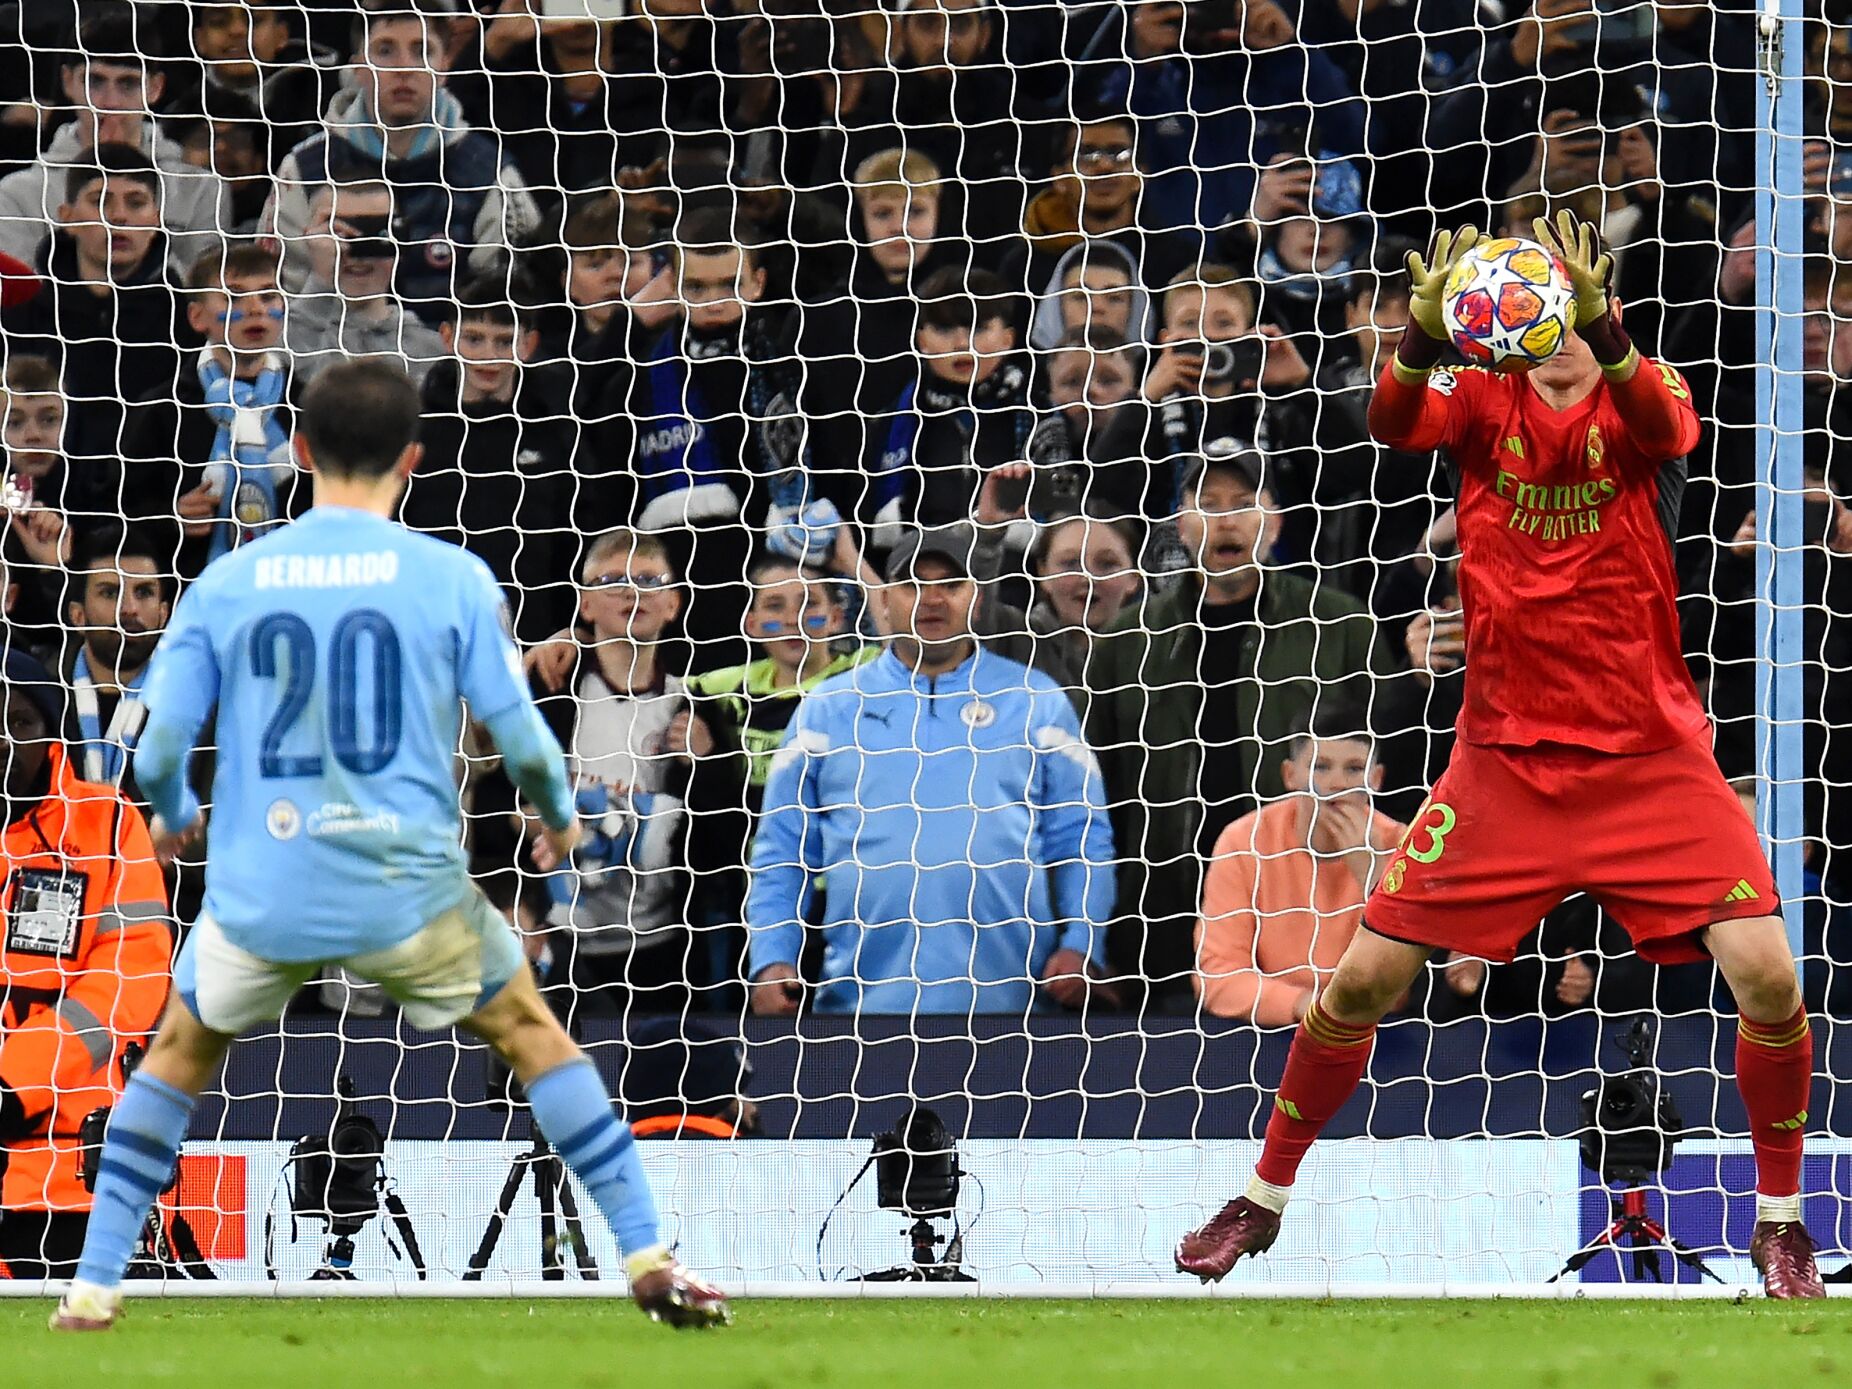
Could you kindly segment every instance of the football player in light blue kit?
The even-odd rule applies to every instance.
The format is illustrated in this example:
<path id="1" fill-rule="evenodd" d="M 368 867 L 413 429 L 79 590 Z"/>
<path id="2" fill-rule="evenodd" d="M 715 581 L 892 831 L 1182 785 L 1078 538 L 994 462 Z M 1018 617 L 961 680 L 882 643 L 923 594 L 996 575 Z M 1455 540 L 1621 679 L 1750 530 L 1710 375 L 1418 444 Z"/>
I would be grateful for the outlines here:
<path id="1" fill-rule="evenodd" d="M 173 996 L 158 1034 L 111 1117 L 79 1272 L 52 1320 L 57 1329 L 104 1329 L 114 1320 L 130 1252 L 156 1194 L 169 1178 L 196 1099 L 238 1032 L 277 1016 L 297 987 L 331 961 L 377 982 L 401 1004 L 408 1022 L 430 1030 L 460 1023 L 492 1044 L 525 1085 L 535 1119 L 603 1212 L 626 1255 L 634 1298 L 648 1314 L 682 1326 L 726 1321 L 725 1296 L 682 1267 L 658 1239 L 656 1208 L 629 1128 L 615 1117 L 604 1083 L 542 1001 L 512 929 L 467 877 L 453 767 L 464 712 L 486 725 L 544 828 L 533 859 L 548 871 L 572 851 L 581 831 L 561 752 L 534 705 L 505 622 L 502 596 L 486 565 L 461 549 L 406 531 L 390 519 L 418 457 L 419 394 L 398 367 L 357 360 L 328 368 L 308 392 L 294 446 L 301 466 L 314 473 L 316 506 L 302 519 L 213 563 L 181 601 L 152 665 L 135 774 L 155 810 L 155 850 L 166 860 L 201 830 L 201 807 L 185 776 L 197 736 L 216 706 L 214 808 L 204 908 L 177 961 Z"/>

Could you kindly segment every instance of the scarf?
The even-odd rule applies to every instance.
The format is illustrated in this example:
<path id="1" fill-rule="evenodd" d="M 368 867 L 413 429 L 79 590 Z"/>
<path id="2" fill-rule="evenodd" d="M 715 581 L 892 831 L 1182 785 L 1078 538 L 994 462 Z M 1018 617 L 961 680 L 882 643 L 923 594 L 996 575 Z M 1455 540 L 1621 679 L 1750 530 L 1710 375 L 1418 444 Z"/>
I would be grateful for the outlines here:
<path id="1" fill-rule="evenodd" d="M 140 696 L 149 668 L 147 664 L 121 687 L 119 699 L 107 730 L 102 728 L 97 684 L 91 674 L 86 650 L 79 650 L 72 672 L 73 697 L 82 741 L 73 751 L 80 760 L 85 781 L 118 787 L 147 716 Z"/>
<path id="2" fill-rule="evenodd" d="M 706 339 L 687 338 L 685 350 L 677 328 L 660 337 L 642 375 L 648 399 L 640 403 L 636 462 L 642 502 L 638 523 L 645 531 L 737 517 L 741 504 L 727 479 L 706 422 L 714 417 L 687 366 L 688 361 L 709 360 L 738 350 L 738 338 L 729 336 Z"/>
<path id="3" fill-rule="evenodd" d="M 1311 302 L 1318 299 L 1325 284 L 1329 282 L 1340 289 L 1347 281 L 1354 267 L 1354 255 L 1347 255 L 1316 271 L 1300 271 L 1289 268 L 1280 260 L 1272 245 L 1265 245 L 1260 251 L 1255 264 L 1256 276 L 1270 289 L 1296 302 Z"/>
<path id="4" fill-rule="evenodd" d="M 893 406 L 887 436 L 869 487 L 869 501 L 873 509 L 873 548 L 888 548 L 898 540 L 898 528 L 910 521 L 904 514 L 913 474 L 917 472 L 915 458 L 922 421 L 927 415 L 948 419 L 960 434 L 968 466 L 982 415 L 1009 412 L 1014 433 L 1013 450 L 1016 457 L 1048 469 L 1069 461 L 1062 441 L 1063 427 L 1058 419 L 1039 421 L 1028 401 L 1028 376 L 1020 362 L 1010 361 L 986 380 L 967 387 L 942 382 L 928 372 L 906 386 Z"/>
<path id="5" fill-rule="evenodd" d="M 207 484 L 217 489 L 220 517 L 213 527 L 207 560 L 215 559 L 280 522 L 280 487 L 294 467 L 289 455 L 289 438 L 278 418 L 277 408 L 284 396 L 287 381 L 279 358 L 271 353 L 254 381 L 232 378 L 208 348 L 201 353 L 198 368 L 208 414 L 218 427 L 206 472 Z"/>

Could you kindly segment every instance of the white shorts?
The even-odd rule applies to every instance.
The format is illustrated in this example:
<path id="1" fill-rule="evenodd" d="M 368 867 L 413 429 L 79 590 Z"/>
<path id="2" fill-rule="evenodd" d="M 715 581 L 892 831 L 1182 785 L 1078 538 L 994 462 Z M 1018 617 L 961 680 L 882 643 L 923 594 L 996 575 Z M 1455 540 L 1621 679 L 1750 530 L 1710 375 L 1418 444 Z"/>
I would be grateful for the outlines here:
<path id="1" fill-rule="evenodd" d="M 329 964 L 339 963 L 352 972 L 381 986 L 402 1008 L 407 1022 L 422 1030 L 446 1029 L 482 1007 L 526 964 L 514 929 L 474 886 L 463 901 L 393 947 L 333 961 L 279 962 L 265 960 L 232 943 L 213 919 L 202 913 L 188 934 L 175 966 L 173 987 L 189 1008 L 207 1028 L 230 1036 L 278 1017 L 296 991 Z"/>

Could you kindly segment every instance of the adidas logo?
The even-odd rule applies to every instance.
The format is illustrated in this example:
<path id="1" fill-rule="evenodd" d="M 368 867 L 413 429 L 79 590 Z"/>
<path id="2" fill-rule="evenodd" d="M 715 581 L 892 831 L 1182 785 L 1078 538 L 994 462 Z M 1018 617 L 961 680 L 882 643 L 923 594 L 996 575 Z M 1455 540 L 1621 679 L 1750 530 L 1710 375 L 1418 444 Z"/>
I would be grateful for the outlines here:
<path id="1" fill-rule="evenodd" d="M 1505 449 L 1520 458 L 1525 457 L 1525 450 L 1522 438 L 1516 434 L 1508 437 L 1503 444 Z"/>
<path id="2" fill-rule="evenodd" d="M 1740 880 L 1737 884 L 1725 894 L 1721 900 L 1726 903 L 1756 900 L 1759 895 L 1746 880 Z"/>

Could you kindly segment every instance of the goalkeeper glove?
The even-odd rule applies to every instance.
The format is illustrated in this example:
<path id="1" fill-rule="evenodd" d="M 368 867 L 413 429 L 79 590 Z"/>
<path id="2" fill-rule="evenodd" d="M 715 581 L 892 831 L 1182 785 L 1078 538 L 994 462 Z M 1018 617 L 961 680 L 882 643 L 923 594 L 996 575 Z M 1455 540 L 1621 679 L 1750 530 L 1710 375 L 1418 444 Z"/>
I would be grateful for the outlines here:
<path id="1" fill-rule="evenodd" d="M 1609 312 L 1609 292 L 1614 266 L 1613 257 L 1601 249 L 1599 232 L 1592 224 L 1578 221 L 1572 212 L 1565 210 L 1559 213 L 1554 227 L 1546 217 L 1535 218 L 1533 228 L 1540 243 L 1561 262 L 1569 277 L 1576 295 L 1576 328 L 1580 330 L 1606 317 Z"/>
<path id="2" fill-rule="evenodd" d="M 1442 229 L 1438 232 L 1425 260 L 1419 252 L 1408 253 L 1406 264 L 1410 285 L 1410 321 L 1428 337 L 1438 343 L 1449 341 L 1443 311 L 1447 277 L 1459 260 L 1482 239 L 1474 227 L 1468 225 L 1455 232 Z"/>

